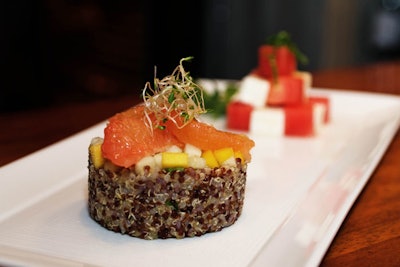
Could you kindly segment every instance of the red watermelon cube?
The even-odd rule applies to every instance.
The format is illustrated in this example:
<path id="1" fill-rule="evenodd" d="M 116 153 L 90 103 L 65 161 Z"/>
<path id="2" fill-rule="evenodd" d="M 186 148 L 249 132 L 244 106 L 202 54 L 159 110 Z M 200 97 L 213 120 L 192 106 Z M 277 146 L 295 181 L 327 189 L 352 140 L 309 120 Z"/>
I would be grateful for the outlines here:
<path id="1" fill-rule="evenodd" d="M 270 45 L 261 45 L 258 50 L 258 71 L 260 75 L 266 78 L 271 78 L 276 75 L 280 76 L 281 75 L 291 75 L 297 68 L 297 64 L 295 55 L 290 51 L 288 47 L 284 46 L 277 47 Z M 274 66 L 276 66 L 276 72 L 275 74 Z"/>
<path id="2" fill-rule="evenodd" d="M 267 105 L 272 106 L 278 106 L 299 104 L 303 103 L 305 99 L 305 93 L 304 82 L 302 78 L 294 75 L 288 76 L 279 76 L 277 82 L 270 80 L 271 86 L 267 100 Z"/>
<path id="3" fill-rule="evenodd" d="M 241 101 L 233 101 L 228 104 L 226 112 L 227 126 L 230 129 L 245 131 L 249 131 L 250 117 L 253 110 L 253 106 L 249 104 L 240 102 Z"/>

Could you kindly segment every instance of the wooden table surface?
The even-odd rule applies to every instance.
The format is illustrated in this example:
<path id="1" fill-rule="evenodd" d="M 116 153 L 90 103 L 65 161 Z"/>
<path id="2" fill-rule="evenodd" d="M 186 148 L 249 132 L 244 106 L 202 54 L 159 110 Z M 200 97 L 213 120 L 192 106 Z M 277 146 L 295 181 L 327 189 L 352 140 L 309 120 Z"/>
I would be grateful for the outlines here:
<path id="1" fill-rule="evenodd" d="M 347 216 L 322 261 L 320 266 L 400 266 L 400 134 L 398 130 L 394 138 L 376 169 Z M 28 111 L 4 114 L 0 114 L 0 166 L 7 164 L 37 150 L 85 129 L 134 104 L 139 101 L 132 96 L 127 96 L 106 100 L 99 100 L 88 103 L 71 104 Z M 400 61 L 376 63 L 370 65 L 341 69 L 321 71 L 313 73 L 313 87 L 348 89 L 359 91 L 385 93 L 400 96 Z"/>

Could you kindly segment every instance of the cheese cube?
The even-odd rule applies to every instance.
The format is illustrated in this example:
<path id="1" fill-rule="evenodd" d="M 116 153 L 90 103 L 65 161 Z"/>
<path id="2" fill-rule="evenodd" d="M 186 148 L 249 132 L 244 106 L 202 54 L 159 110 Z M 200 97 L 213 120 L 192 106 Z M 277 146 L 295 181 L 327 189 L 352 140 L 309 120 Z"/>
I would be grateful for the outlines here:
<path id="1" fill-rule="evenodd" d="M 255 107 L 263 107 L 266 103 L 270 88 L 270 84 L 268 80 L 258 77 L 255 75 L 248 75 L 242 79 L 240 87 L 238 93 L 235 95 L 234 99 L 241 102 L 245 103 L 250 104 Z"/>
<path id="2" fill-rule="evenodd" d="M 250 117 L 250 133 L 261 134 L 276 136 L 283 136 L 285 132 L 285 114 L 283 108 L 260 108 L 258 109 L 254 109 Z"/>

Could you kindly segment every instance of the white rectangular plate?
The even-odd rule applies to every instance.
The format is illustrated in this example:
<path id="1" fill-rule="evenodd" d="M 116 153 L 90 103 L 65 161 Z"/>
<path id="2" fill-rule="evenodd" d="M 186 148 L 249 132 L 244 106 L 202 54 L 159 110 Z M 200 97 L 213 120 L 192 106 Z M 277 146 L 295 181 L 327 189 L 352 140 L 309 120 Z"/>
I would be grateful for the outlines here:
<path id="1" fill-rule="evenodd" d="M 87 148 L 92 137 L 103 135 L 104 122 L 15 162 L 0 168 L 0 264 L 21 264 L 27 266 L 210 266 L 312 266 L 318 265 L 344 218 L 382 156 L 397 130 L 400 122 L 400 98 L 386 95 L 313 89 L 310 94 L 326 95 L 331 99 L 332 121 L 318 136 L 311 138 L 272 137 L 251 135 L 256 144 L 252 152 L 253 159 L 249 166 L 245 203 L 242 215 L 235 224 L 219 232 L 193 238 L 146 241 L 112 232 L 101 227 L 87 215 Z"/>

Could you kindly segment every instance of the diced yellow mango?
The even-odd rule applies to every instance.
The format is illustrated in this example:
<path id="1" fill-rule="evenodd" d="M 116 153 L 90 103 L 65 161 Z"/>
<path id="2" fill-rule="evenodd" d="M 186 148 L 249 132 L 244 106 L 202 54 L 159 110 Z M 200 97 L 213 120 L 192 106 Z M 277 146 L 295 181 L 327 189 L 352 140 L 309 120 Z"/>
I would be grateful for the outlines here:
<path id="1" fill-rule="evenodd" d="M 218 161 L 217 160 L 214 155 L 214 154 L 211 150 L 207 150 L 202 153 L 202 158 L 204 158 L 206 162 L 207 166 L 209 166 L 211 168 L 219 167 Z"/>
<path id="2" fill-rule="evenodd" d="M 244 159 L 243 155 L 240 151 L 236 151 L 235 150 L 234 155 L 235 160 L 237 158 L 241 159 L 241 162 L 244 163 Z"/>
<path id="3" fill-rule="evenodd" d="M 163 168 L 171 168 L 184 167 L 188 167 L 188 156 L 186 153 L 178 152 L 163 152 L 162 155 L 161 163 Z"/>
<path id="4" fill-rule="evenodd" d="M 234 152 L 232 148 L 230 147 L 226 147 L 228 148 L 225 148 L 214 150 L 214 154 L 217 161 L 218 161 L 219 165 L 221 165 L 228 159 L 234 156 Z"/>
<path id="5" fill-rule="evenodd" d="M 90 154 L 91 160 L 95 168 L 99 168 L 103 166 L 105 160 L 104 159 L 102 155 L 101 147 L 102 143 L 93 143 L 95 144 L 91 144 L 89 148 L 89 152 Z"/>

